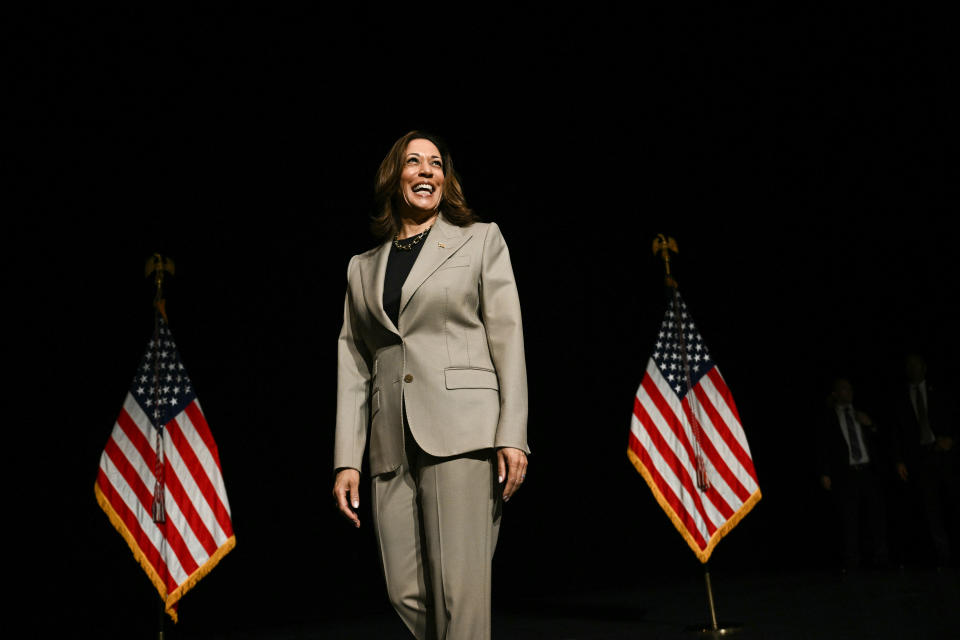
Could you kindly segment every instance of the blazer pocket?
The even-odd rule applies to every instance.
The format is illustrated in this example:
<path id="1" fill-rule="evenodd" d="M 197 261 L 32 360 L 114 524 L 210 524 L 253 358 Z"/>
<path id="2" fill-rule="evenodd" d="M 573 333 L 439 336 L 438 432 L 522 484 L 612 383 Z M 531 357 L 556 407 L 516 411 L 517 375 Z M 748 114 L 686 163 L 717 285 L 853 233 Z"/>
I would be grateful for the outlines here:
<path id="1" fill-rule="evenodd" d="M 443 270 L 458 267 L 465 267 L 470 265 L 470 255 L 463 255 L 461 256 L 452 256 L 442 263 L 438 270 Z"/>
<path id="2" fill-rule="evenodd" d="M 452 367 L 444 369 L 445 379 L 445 385 L 447 389 L 488 389 L 499 390 L 498 378 L 494 370 L 482 368 Z"/>

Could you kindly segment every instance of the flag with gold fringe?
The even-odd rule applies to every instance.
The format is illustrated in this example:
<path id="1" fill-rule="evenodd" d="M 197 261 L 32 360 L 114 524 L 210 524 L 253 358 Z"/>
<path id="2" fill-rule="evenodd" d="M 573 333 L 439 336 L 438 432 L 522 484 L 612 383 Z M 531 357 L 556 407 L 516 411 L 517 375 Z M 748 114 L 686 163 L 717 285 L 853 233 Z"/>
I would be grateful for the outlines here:
<path id="1" fill-rule="evenodd" d="M 737 525 L 761 498 L 761 494 L 748 443 L 731 393 L 678 292 L 674 290 L 644 375 L 635 397 L 628 446 L 628 457 L 645 480 L 657 501 L 701 562 L 706 563 L 719 540 Z"/>
<path id="2" fill-rule="evenodd" d="M 211 570 L 235 545 L 230 509 L 224 485 L 217 447 L 164 317 L 158 312 L 156 326 L 101 457 L 95 487 L 96 500 L 125 541 L 162 598 L 167 613 L 176 622 L 179 599 Z"/>

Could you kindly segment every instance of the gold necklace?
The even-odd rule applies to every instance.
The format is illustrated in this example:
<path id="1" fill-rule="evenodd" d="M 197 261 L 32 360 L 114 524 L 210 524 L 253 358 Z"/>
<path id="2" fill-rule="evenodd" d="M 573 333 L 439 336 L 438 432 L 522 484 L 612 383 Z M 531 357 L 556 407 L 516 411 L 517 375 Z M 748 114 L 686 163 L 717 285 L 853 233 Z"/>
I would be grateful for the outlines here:
<path id="1" fill-rule="evenodd" d="M 432 225 L 415 236 L 412 236 L 413 240 L 407 244 L 401 244 L 399 240 L 399 232 L 394 236 L 393 243 L 398 250 L 409 251 L 413 249 L 423 238 L 428 233 L 432 227 Z M 406 238 L 403 240 L 410 240 L 410 238 Z"/>

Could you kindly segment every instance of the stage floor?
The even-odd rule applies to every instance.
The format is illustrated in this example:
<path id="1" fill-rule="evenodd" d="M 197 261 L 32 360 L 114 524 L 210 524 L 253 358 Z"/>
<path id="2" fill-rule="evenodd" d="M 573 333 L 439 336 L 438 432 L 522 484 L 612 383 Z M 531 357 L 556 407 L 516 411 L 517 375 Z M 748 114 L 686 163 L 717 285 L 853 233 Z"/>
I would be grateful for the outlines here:
<path id="1" fill-rule="evenodd" d="M 960 591 L 957 569 L 896 569 L 843 575 L 827 571 L 757 572 L 729 577 L 715 571 L 712 578 L 719 621 L 736 621 L 743 626 L 732 638 L 775 640 L 853 638 L 888 639 L 959 638 Z M 558 640 L 682 639 L 699 637 L 687 628 L 710 620 L 703 580 L 671 578 L 625 590 L 541 595 L 509 602 L 495 601 L 494 638 L 501 640 L 521 639 Z M 348 640 L 402 640 L 410 637 L 392 612 L 382 608 L 368 614 L 306 626 L 229 632 L 223 638 L 278 640 L 334 638 Z"/>

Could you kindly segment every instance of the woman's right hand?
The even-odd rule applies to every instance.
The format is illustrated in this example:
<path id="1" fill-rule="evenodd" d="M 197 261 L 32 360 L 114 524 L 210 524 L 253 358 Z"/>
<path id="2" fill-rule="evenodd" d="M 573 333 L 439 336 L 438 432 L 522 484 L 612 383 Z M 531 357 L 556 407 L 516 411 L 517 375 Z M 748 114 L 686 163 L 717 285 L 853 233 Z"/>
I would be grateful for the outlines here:
<path id="1" fill-rule="evenodd" d="M 359 508 L 359 470 L 351 468 L 344 468 L 337 472 L 333 489 L 333 494 L 339 511 L 359 529 L 360 522 L 355 510 Z"/>

